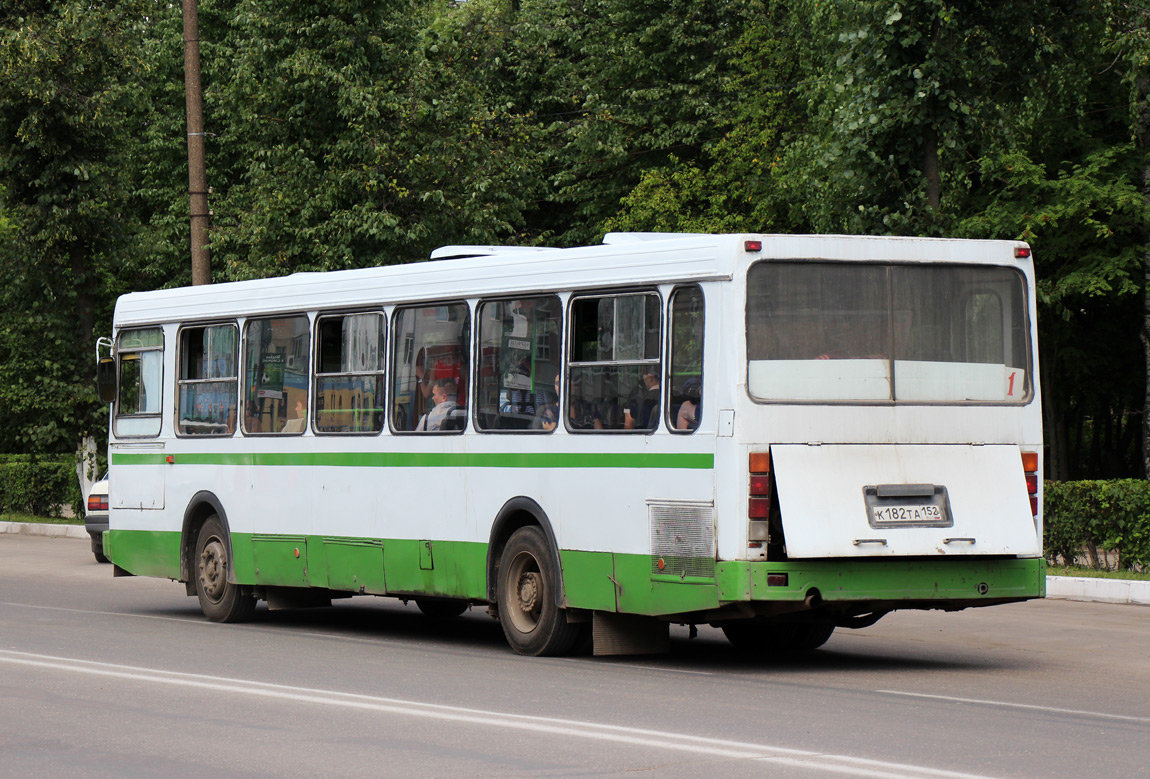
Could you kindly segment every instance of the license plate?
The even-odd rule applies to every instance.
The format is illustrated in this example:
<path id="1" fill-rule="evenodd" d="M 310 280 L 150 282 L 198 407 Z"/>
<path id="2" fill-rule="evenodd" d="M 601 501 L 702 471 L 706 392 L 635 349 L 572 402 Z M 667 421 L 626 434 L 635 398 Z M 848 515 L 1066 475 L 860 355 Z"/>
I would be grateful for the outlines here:
<path id="1" fill-rule="evenodd" d="M 936 523 L 944 522 L 944 518 L 938 505 L 920 505 L 894 505 L 872 506 L 872 525 L 878 525 Z"/>
<path id="2" fill-rule="evenodd" d="M 873 528 L 888 527 L 952 527 L 953 523 L 947 490 L 944 485 L 906 483 L 869 485 L 863 488 L 869 526 Z"/>

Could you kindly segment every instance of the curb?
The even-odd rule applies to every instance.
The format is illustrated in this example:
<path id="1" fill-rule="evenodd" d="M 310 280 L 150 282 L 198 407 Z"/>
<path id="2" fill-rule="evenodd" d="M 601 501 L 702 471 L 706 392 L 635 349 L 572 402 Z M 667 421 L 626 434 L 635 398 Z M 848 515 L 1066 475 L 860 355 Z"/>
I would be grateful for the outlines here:
<path id="1" fill-rule="evenodd" d="M 27 523 L 0 521 L 0 535 L 7 534 L 30 535 L 35 536 L 77 538 L 88 539 L 89 535 L 83 525 L 54 524 L 50 523 Z"/>
<path id="2" fill-rule="evenodd" d="M 1150 581 L 1121 580 L 1081 577 L 1048 576 L 1046 580 L 1046 598 L 1079 601 L 1142 605 L 1150 606 Z M 42 523 L 25 523 L 0 521 L 0 535 L 9 534 L 86 539 L 90 536 L 82 525 L 73 525 Z"/>
<path id="3" fill-rule="evenodd" d="M 1150 605 L 1150 581 L 1143 581 L 1077 577 L 1048 576 L 1046 598 L 1055 599 L 1141 605 Z"/>

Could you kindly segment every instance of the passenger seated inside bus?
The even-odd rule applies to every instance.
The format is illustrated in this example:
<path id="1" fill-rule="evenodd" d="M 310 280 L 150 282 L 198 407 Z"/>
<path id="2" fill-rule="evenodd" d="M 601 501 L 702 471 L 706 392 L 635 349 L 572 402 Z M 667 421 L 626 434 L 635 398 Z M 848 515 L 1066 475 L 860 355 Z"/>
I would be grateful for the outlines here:
<path id="1" fill-rule="evenodd" d="M 688 378 L 681 386 L 675 396 L 682 399 L 678 406 L 673 406 L 671 417 L 676 430 L 695 430 L 698 426 L 701 404 L 701 381 L 697 378 Z"/>
<path id="2" fill-rule="evenodd" d="M 287 433 L 301 433 L 305 431 L 306 427 L 306 416 L 307 414 L 305 402 L 301 400 L 297 401 L 295 409 L 296 417 L 287 421 L 280 432 Z"/>
<path id="3" fill-rule="evenodd" d="M 554 379 L 554 396 L 546 403 L 541 405 L 532 424 L 532 429 L 540 429 L 548 431 L 552 431 L 558 426 L 559 414 L 559 408 L 558 404 L 560 384 L 560 376 L 557 374 Z"/>
<path id="4" fill-rule="evenodd" d="M 623 429 L 653 430 L 657 426 L 660 401 L 660 378 L 658 365 L 648 365 L 644 370 L 642 378 L 643 385 L 641 390 L 637 391 L 623 407 Z"/>
<path id="5" fill-rule="evenodd" d="M 457 383 L 453 379 L 447 378 L 436 379 L 432 386 L 431 394 L 434 405 L 432 409 L 421 418 L 415 429 L 417 431 L 462 430 L 465 425 L 465 411 L 459 408 L 457 401 L 458 393 Z"/>

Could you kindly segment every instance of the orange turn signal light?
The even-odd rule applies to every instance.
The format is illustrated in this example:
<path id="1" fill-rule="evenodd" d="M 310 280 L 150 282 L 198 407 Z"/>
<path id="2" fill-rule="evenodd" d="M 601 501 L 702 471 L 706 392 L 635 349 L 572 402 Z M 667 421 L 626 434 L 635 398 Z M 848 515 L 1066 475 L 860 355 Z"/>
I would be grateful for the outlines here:
<path id="1" fill-rule="evenodd" d="M 770 473 L 770 457 L 769 452 L 753 452 L 749 454 L 749 469 L 750 473 Z"/>

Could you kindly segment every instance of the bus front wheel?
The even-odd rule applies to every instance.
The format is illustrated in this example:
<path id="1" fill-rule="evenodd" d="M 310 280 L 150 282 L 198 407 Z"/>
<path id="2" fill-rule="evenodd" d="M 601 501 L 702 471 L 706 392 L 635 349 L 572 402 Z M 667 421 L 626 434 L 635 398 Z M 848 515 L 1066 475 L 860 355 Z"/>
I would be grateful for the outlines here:
<path id="1" fill-rule="evenodd" d="M 496 597 L 500 622 L 508 642 L 517 653 L 530 656 L 561 655 L 570 651 L 579 635 L 578 625 L 568 623 L 564 610 L 555 605 L 559 584 L 559 573 L 555 568 L 552 553 L 541 530 L 535 526 L 526 526 L 513 533 L 503 551 L 499 568 Z"/>
<path id="2" fill-rule="evenodd" d="M 239 585 L 227 580 L 231 564 L 225 530 L 217 516 L 212 514 L 203 524 L 198 534 L 195 552 L 194 569 L 196 592 L 202 612 L 210 620 L 218 622 L 241 622 L 251 617 L 257 601 Z"/>

